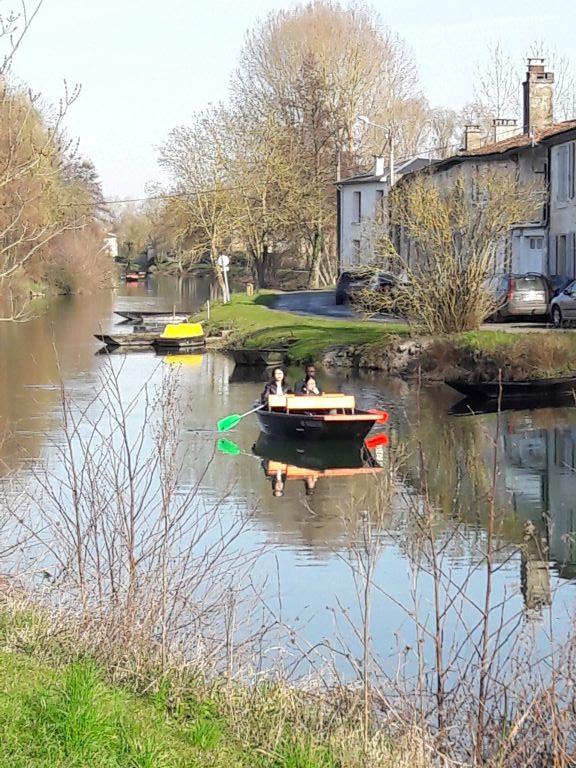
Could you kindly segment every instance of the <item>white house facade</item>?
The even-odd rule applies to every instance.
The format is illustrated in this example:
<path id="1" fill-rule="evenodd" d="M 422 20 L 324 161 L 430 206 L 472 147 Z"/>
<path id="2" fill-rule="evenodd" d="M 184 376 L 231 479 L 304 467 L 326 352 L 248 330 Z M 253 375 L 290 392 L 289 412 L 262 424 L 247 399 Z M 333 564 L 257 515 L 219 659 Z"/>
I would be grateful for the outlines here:
<path id="1" fill-rule="evenodd" d="M 549 143 L 550 181 L 549 224 L 549 270 L 551 274 L 562 274 L 576 279 L 576 127 L 550 138 Z"/>
<path id="2" fill-rule="evenodd" d="M 380 237 L 388 234 L 388 199 L 390 187 L 389 169 L 384 166 L 384 158 L 376 157 L 372 172 L 354 176 L 343 180 L 337 183 L 337 209 L 338 253 L 339 271 L 345 271 L 373 261 L 377 256 L 377 243 Z M 394 172 L 394 179 L 430 164 L 430 160 L 422 158 L 413 158 L 397 165 Z"/>

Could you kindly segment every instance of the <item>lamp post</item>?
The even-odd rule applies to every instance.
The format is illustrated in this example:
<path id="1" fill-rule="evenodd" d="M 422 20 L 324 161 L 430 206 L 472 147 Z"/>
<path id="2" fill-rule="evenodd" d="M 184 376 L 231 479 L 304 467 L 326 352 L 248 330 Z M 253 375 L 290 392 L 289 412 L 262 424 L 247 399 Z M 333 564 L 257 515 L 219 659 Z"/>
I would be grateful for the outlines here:
<path id="1" fill-rule="evenodd" d="M 369 125 L 380 129 L 385 132 L 389 150 L 389 186 L 392 187 L 395 181 L 394 147 L 393 142 L 393 131 L 392 127 L 376 123 L 372 121 L 365 115 L 359 115 L 356 119 L 366 125 Z"/>

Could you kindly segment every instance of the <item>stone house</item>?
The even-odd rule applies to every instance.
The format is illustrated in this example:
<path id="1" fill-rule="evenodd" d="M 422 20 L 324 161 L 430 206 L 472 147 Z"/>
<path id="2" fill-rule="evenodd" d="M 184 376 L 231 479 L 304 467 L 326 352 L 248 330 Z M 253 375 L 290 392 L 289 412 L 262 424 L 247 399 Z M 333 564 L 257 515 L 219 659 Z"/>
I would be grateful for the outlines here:
<path id="1" fill-rule="evenodd" d="M 391 185 L 400 177 L 430 165 L 430 159 L 415 157 L 396 164 L 394 168 L 394 179 L 391 181 L 389 168 L 385 167 L 385 160 L 381 157 L 375 157 L 373 167 L 369 173 L 356 175 L 337 182 L 337 243 L 339 272 L 373 261 L 375 244 L 380 235 L 388 232 L 388 196 Z"/>
<path id="2" fill-rule="evenodd" d="M 457 176 L 463 176 L 473 196 L 474 190 L 473 177 L 484 168 L 494 168 L 514 174 L 517 179 L 541 192 L 543 202 L 532 221 L 518 222 L 502 246 L 495 269 L 516 272 L 537 272 L 548 274 L 566 273 L 574 277 L 576 250 L 576 197 L 574 193 L 574 142 L 576 134 L 576 120 L 553 123 L 553 73 L 546 72 L 543 59 L 529 59 L 526 78 L 523 84 L 523 126 L 520 132 L 515 120 L 498 118 L 493 121 L 491 135 L 487 144 L 478 125 L 469 125 L 465 127 L 464 146 L 457 154 L 431 164 L 428 169 L 437 183 L 443 186 L 453 184 Z M 410 258 L 410 245 L 400 238 L 399 247 L 405 251 L 404 256 Z M 405 176 L 403 183 L 409 183 L 415 174 Z"/>

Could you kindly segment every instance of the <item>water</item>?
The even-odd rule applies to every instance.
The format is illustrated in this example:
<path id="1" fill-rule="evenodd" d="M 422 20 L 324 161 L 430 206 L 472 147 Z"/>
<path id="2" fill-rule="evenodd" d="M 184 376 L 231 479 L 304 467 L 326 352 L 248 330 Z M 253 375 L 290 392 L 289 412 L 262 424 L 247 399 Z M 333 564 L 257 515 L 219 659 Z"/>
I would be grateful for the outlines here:
<path id="1" fill-rule="evenodd" d="M 222 416 L 247 410 L 263 388 L 262 376 L 236 368 L 230 358 L 217 354 L 159 357 L 152 352 L 100 356 L 93 333 L 117 328 L 113 310 L 136 306 L 170 311 L 198 309 L 210 294 L 208 280 L 164 278 L 122 287 L 115 293 L 55 300 L 45 314 L 26 324 L 0 325 L 0 475 L 31 481 L 39 461 L 58 465 L 57 446 L 62 443 L 61 383 L 69 396 L 92 411 L 100 406 L 93 399 L 101 374 L 111 365 L 126 401 L 136 396 L 145 381 L 156 387 L 168 369 L 178 378 L 185 415 L 179 425 L 183 463 L 182 487 L 197 484 L 204 504 L 223 504 L 229 519 L 242 518 L 250 522 L 241 539 L 241 546 L 266 549 L 254 569 L 254 578 L 279 585 L 274 604 L 286 624 L 297 628 L 304 646 L 357 648 L 362 608 L 355 572 L 368 518 L 379 530 L 373 633 L 376 652 L 384 668 L 394 670 L 400 655 L 418 640 L 411 614 L 414 604 L 429 613 L 432 584 L 425 562 L 418 517 L 425 491 L 440 514 L 436 530 L 448 592 L 465 583 L 470 599 L 460 612 L 447 620 L 447 630 L 457 638 L 464 624 L 474 622 L 473 600 L 480 601 L 486 577 L 479 565 L 485 544 L 495 444 L 499 454 L 499 469 L 495 480 L 496 558 L 500 565 L 494 576 L 494 599 L 504 602 L 503 617 L 518 616 L 541 637 L 546 623 L 552 621 L 558 633 L 570 628 L 574 597 L 571 580 L 576 574 L 576 408 L 507 411 L 497 414 L 457 415 L 457 396 L 444 386 L 425 387 L 419 396 L 414 385 L 375 374 L 356 375 L 328 370 L 318 375 L 325 391 L 353 391 L 362 407 L 386 407 L 391 413 L 387 432 L 391 446 L 375 450 L 375 457 L 386 468 L 391 451 L 402 458 L 393 506 L 381 515 L 383 475 L 334 472 L 318 476 L 318 469 L 358 467 L 358 456 L 337 456 L 323 463 L 322 455 L 260 440 L 255 418 L 248 418 L 229 436 L 240 450 L 234 456 L 216 450 L 215 422 Z M 285 483 L 283 496 L 274 496 L 275 463 L 280 462 Z M 130 417 L 136 426 L 143 419 L 144 405 L 139 399 Z M 289 371 L 292 381 L 300 371 Z"/>

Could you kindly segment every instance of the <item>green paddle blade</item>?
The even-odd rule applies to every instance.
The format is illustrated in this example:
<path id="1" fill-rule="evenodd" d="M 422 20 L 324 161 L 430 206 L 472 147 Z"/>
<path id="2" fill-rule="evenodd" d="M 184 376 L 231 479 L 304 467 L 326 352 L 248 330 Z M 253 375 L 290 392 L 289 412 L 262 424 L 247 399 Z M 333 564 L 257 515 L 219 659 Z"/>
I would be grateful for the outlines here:
<path id="1" fill-rule="evenodd" d="M 223 418 L 217 422 L 217 432 L 224 432 L 229 430 L 236 426 L 240 421 L 242 417 L 237 414 L 233 414 Z"/>
<path id="2" fill-rule="evenodd" d="M 241 450 L 237 444 L 232 441 L 223 438 L 219 438 L 217 442 L 217 447 L 218 451 L 227 455 L 236 456 L 241 454 Z"/>

